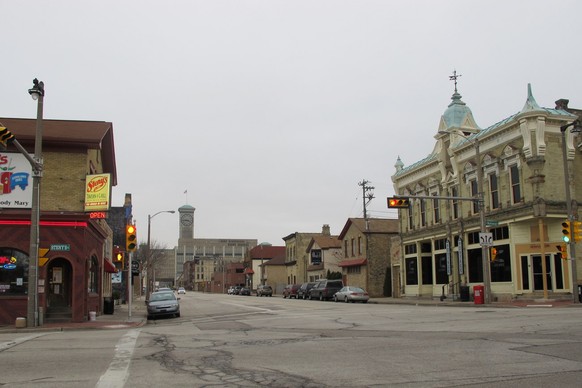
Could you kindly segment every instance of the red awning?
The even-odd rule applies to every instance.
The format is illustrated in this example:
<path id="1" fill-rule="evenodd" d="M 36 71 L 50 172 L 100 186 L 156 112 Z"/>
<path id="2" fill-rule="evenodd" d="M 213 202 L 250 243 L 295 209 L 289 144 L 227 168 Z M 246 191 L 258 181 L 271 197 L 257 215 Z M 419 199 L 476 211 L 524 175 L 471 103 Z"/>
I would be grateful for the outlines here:
<path id="1" fill-rule="evenodd" d="M 104 261 L 104 268 L 105 272 L 110 273 L 114 273 L 118 272 L 117 268 L 115 266 L 109 259 L 105 258 Z"/>
<path id="2" fill-rule="evenodd" d="M 345 267 L 358 266 L 365 265 L 367 264 L 367 260 L 366 258 L 362 258 L 360 259 L 344 260 L 339 263 L 338 266 L 341 267 Z"/>
<path id="3" fill-rule="evenodd" d="M 253 269 L 249 268 L 245 268 L 244 273 L 245 274 L 254 274 L 254 273 Z"/>

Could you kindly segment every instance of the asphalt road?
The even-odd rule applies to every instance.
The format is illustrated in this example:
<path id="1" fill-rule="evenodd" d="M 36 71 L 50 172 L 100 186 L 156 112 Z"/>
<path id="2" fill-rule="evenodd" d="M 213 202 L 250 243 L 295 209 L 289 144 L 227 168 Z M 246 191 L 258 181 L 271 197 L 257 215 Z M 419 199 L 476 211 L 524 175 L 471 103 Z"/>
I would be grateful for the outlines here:
<path id="1" fill-rule="evenodd" d="M 0 376 L 0 386 L 19 387 L 132 387 L 164 386 L 179 387 L 538 387 L 580 387 L 582 379 L 582 308 L 524 308 L 423 306 L 374 304 L 356 304 L 193 293 L 181 296 L 182 318 L 150 320 L 143 327 L 100 330 L 40 331 L 36 332 L 0 332 L 0 362 L 4 367 Z"/>

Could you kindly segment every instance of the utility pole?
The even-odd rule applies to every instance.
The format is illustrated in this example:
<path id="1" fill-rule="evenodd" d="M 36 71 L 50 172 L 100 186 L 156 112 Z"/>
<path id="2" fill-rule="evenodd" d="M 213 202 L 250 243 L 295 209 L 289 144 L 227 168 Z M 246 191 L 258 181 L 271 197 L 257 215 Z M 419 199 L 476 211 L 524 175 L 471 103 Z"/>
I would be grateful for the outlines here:
<path id="1" fill-rule="evenodd" d="M 375 187 L 367 185 L 372 182 L 370 182 L 364 179 L 362 181 L 357 184 L 362 187 L 363 195 L 362 200 L 363 198 L 363 212 L 365 223 L 365 227 L 367 232 L 369 229 L 367 213 L 367 206 L 371 201 L 371 200 L 375 198 L 372 191 Z"/>
<path id="2" fill-rule="evenodd" d="M 372 190 L 374 190 L 374 187 L 367 185 L 372 182 L 370 182 L 364 179 L 357 184 L 362 187 L 363 197 L 363 210 L 365 226 L 365 230 L 364 234 L 366 247 L 365 248 L 366 259 L 369 260 L 369 225 L 367 213 L 367 206 L 371 201 L 374 197 Z M 369 281 L 368 282 L 369 276 L 369 271 L 367 271 L 368 275 L 366 277 L 366 289 L 368 289 Z"/>

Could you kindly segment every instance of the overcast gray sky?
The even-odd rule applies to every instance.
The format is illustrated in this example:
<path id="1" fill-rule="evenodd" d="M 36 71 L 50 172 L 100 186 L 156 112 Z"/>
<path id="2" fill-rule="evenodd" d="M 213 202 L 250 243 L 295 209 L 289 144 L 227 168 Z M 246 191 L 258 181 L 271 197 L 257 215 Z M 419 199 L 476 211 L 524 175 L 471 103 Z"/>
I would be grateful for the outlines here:
<path id="1" fill-rule="evenodd" d="M 580 49 L 582 1 L 368 1 L 320 0 L 92 1 L 24 1 L 0 0 L 0 116 L 35 118 L 36 106 L 27 93 L 35 76 L 46 83 L 44 117 L 49 119 L 109 121 L 113 122 L 119 184 L 113 188 L 113 206 L 122 206 L 125 193 L 132 193 L 139 240 L 146 240 L 147 215 L 189 204 L 195 207 L 195 238 L 249 238 L 283 246 L 283 237 L 294 232 L 320 232 L 322 224 L 329 224 L 333 234 L 339 234 L 348 217 L 362 217 L 362 192 L 358 182 L 367 179 L 376 189 L 369 210 L 372 217 L 395 218 L 397 213 L 386 208 L 386 197 L 393 194 L 391 178 L 398 155 L 407 166 L 431 153 L 440 118 L 449 103 L 454 87 L 449 78 L 455 68 L 460 75 L 458 89 L 483 129 L 522 109 L 530 82 L 538 104 L 553 108 L 555 99 L 568 98 L 572 107 L 582 108 L 581 54 Z M 152 222 L 152 239 L 172 248 L 177 242 L 178 215 L 160 214 Z"/>

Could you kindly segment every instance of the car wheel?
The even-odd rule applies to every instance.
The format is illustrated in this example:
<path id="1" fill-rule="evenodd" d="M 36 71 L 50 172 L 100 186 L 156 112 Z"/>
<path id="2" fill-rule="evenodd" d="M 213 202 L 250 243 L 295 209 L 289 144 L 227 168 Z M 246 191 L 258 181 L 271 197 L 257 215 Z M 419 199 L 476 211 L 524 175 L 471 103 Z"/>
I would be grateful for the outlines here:
<path id="1" fill-rule="evenodd" d="M 175 314 L 175 317 L 178 318 L 180 317 L 180 312 L 179 312 Z"/>
<path id="2" fill-rule="evenodd" d="M 349 302 L 348 299 L 347 295 L 344 299 L 344 302 L 347 303 Z"/>
<path id="3" fill-rule="evenodd" d="M 362 303 L 364 303 L 364 304 L 368 302 L 367 300 L 363 300 Z"/>

